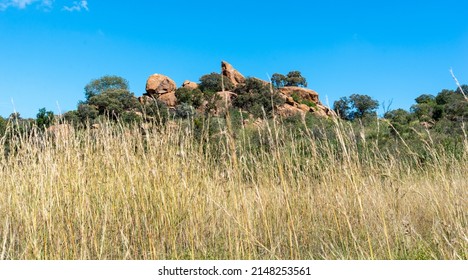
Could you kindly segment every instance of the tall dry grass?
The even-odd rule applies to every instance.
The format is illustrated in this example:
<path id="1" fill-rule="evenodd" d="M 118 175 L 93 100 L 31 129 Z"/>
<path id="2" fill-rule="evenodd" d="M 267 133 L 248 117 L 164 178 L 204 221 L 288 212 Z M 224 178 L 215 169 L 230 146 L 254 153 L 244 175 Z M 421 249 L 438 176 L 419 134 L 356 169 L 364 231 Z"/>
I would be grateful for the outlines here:
<path id="1" fill-rule="evenodd" d="M 468 142 L 464 142 L 464 154 L 454 156 L 424 142 L 429 159 L 423 162 L 403 144 L 393 152 L 382 151 L 363 134 L 358 143 L 351 128 L 337 121 L 333 132 L 335 140 L 315 137 L 310 130 L 299 139 L 283 125 L 273 122 L 258 133 L 260 148 L 251 138 L 253 128 L 244 128 L 234 138 L 229 130 L 215 136 L 196 136 L 194 130 L 180 125 L 168 125 L 145 130 L 106 123 L 97 130 L 90 129 L 54 135 L 31 134 L 11 141 L 9 156 L 0 155 L 0 259 L 467 259 L 468 255 L 468 160 Z"/>

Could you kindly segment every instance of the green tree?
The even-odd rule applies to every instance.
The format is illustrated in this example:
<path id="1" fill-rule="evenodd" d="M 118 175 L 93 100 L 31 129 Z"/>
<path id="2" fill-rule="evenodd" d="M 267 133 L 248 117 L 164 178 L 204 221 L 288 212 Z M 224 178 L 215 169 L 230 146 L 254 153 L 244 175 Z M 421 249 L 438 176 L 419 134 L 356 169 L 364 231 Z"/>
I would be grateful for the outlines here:
<path id="1" fill-rule="evenodd" d="M 352 113 L 353 115 L 352 119 L 357 118 L 362 118 L 367 115 L 375 114 L 376 110 L 379 106 L 379 102 L 378 101 L 373 99 L 369 96 L 367 95 L 353 94 L 349 98 L 354 109 Z"/>
<path id="2" fill-rule="evenodd" d="M 284 101 L 276 91 L 272 93 L 268 85 L 266 85 L 261 81 L 257 79 L 253 78 L 247 78 L 244 84 L 239 86 L 235 89 L 235 93 L 239 96 L 233 100 L 233 106 L 240 108 L 247 111 L 251 113 L 256 117 L 263 117 L 263 110 L 268 115 L 270 115 L 274 108 L 284 103 Z"/>
<path id="3" fill-rule="evenodd" d="M 127 80 L 121 77 L 117 76 L 104 76 L 100 78 L 93 80 L 85 86 L 85 92 L 86 100 L 88 100 L 92 97 L 103 93 L 110 90 L 128 90 L 129 86 Z"/>
<path id="4" fill-rule="evenodd" d="M 396 132 L 400 133 L 400 135 L 402 135 L 408 132 L 409 132 L 410 128 L 409 124 L 413 119 L 413 115 L 409 112 L 403 109 L 395 109 L 397 110 L 392 110 L 386 113 L 385 112 L 384 118 L 388 120 L 390 120 L 389 121 L 391 125 L 391 130 L 392 134 L 396 135 Z"/>
<path id="5" fill-rule="evenodd" d="M 200 79 L 199 87 L 200 89 L 203 93 L 212 92 L 217 92 L 222 91 L 222 83 L 224 83 L 224 89 L 227 91 L 233 90 L 235 88 L 233 84 L 229 79 L 225 78 L 223 78 L 221 74 L 216 73 L 213 73 L 202 76 Z"/>
<path id="6" fill-rule="evenodd" d="M 81 123 L 81 120 L 79 115 L 78 110 L 72 110 L 65 113 L 64 113 L 63 117 L 66 122 L 72 124 L 76 126 L 80 124 L 78 123 Z"/>
<path id="7" fill-rule="evenodd" d="M 5 133 L 7 125 L 7 120 L 0 116 L 0 137 L 4 135 L 5 135 Z"/>
<path id="8" fill-rule="evenodd" d="M 82 102 L 78 104 L 77 114 L 82 123 L 84 124 L 95 119 L 98 116 L 99 112 L 96 107 L 88 104 L 84 102 Z"/>
<path id="9" fill-rule="evenodd" d="M 272 75 L 271 80 L 272 83 L 275 88 L 280 88 L 285 86 L 287 82 L 287 77 L 281 74 L 277 73 L 276 73 Z"/>
<path id="10" fill-rule="evenodd" d="M 286 77 L 286 86 L 292 86 L 307 87 L 307 83 L 305 78 L 302 75 L 300 71 L 292 71 L 288 73 Z"/>
<path id="11" fill-rule="evenodd" d="M 349 120 L 353 120 L 357 118 L 361 119 L 367 116 L 374 114 L 379 105 L 378 101 L 373 99 L 367 95 L 354 94 L 349 97 L 343 97 L 338 100 L 334 102 L 334 109 L 339 115 L 342 119 Z"/>
<path id="12" fill-rule="evenodd" d="M 201 90 L 199 89 L 178 88 L 175 93 L 178 102 L 187 104 L 197 108 L 202 105 L 203 101 L 203 94 Z"/>
<path id="13" fill-rule="evenodd" d="M 98 95 L 93 96 L 89 99 L 88 104 L 95 107 L 98 111 L 100 115 L 108 114 L 114 117 L 119 117 L 123 113 L 127 111 L 131 111 L 139 107 L 138 102 L 134 95 L 128 91 L 123 89 L 111 89 L 113 90 L 108 90 Z"/>
<path id="14" fill-rule="evenodd" d="M 307 85 L 306 78 L 303 77 L 300 71 L 290 71 L 286 76 L 282 74 L 276 73 L 272 75 L 271 81 L 273 85 L 275 88 L 279 88 L 287 86 L 294 86 L 307 87 Z"/>
<path id="15" fill-rule="evenodd" d="M 54 118 L 54 113 L 51 111 L 46 111 L 46 108 L 41 108 L 37 114 L 36 117 L 36 124 L 39 128 L 44 129 L 42 128 L 47 128 L 53 124 Z"/>
<path id="16" fill-rule="evenodd" d="M 421 95 L 415 99 L 416 103 L 419 104 L 435 104 L 435 97 L 432 95 L 427 94 L 423 94 Z"/>
<path id="17" fill-rule="evenodd" d="M 351 103 L 348 97 L 341 97 L 340 99 L 334 102 L 333 109 L 338 115 L 341 119 L 350 120 L 351 114 Z"/>

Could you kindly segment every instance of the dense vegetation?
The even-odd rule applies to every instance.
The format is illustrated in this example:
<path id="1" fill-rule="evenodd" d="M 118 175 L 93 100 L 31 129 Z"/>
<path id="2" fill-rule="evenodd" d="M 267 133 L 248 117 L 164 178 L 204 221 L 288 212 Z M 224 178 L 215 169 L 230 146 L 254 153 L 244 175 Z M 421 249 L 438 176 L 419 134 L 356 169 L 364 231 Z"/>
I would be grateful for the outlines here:
<path id="1" fill-rule="evenodd" d="M 128 84 L 123 78 L 111 76 L 92 81 L 85 88 L 85 100 L 80 102 L 77 109 L 59 118 L 45 108 L 39 110 L 36 119 L 24 119 L 17 113 L 0 120 L 0 140 L 5 152 L 0 154 L 0 259 L 468 259 L 468 180 L 468 139 L 465 124 L 468 114 L 468 101 L 461 90 L 444 90 L 435 95 L 420 95 L 409 112 L 401 109 L 387 111 L 382 119 L 376 116 L 378 102 L 367 95 L 356 94 L 339 99 L 334 106 L 340 118 L 323 118 L 310 114 L 285 118 L 275 115 L 275 107 L 284 103 L 269 86 L 254 78 L 247 78 L 245 85 L 224 85 L 236 95 L 229 110 L 216 111 L 221 79 L 220 74 L 212 73 L 201 78 L 199 89 L 178 89 L 176 95 L 181 103 L 174 109 L 156 101 L 140 103 L 128 89 Z M 66 129 L 44 132 L 45 128 L 62 123 Z"/>

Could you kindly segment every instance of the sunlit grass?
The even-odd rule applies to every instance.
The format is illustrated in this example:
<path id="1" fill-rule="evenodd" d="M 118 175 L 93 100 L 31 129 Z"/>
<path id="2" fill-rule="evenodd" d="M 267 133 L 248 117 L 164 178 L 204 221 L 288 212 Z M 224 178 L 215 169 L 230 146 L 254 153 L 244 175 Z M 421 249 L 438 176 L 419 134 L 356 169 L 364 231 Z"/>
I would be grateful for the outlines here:
<path id="1" fill-rule="evenodd" d="M 45 136 L 38 132 L 11 141 L 9 156 L 0 156 L 0 259 L 468 259 L 468 179 L 468 143 L 464 143 L 464 154 L 452 155 L 437 147 L 422 143 L 429 157 L 423 163 L 403 145 L 393 153 L 382 151 L 364 135 L 358 144 L 351 128 L 337 121 L 333 132 L 336 140 L 313 137 L 311 130 L 299 137 L 280 123 L 269 122 L 261 132 L 250 126 L 233 135 L 230 129 L 211 137 L 203 131 L 197 132 L 189 125 L 169 125 L 147 129 L 105 123 L 98 129 L 90 129 Z M 252 141 L 254 135 L 262 141 Z"/>

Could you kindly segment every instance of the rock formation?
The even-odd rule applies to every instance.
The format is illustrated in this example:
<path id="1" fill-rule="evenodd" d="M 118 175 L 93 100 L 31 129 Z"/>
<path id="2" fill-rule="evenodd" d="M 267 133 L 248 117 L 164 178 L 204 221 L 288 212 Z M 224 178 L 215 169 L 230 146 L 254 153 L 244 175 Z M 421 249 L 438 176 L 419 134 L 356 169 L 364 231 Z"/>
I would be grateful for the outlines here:
<path id="1" fill-rule="evenodd" d="M 160 100 L 168 106 L 172 107 L 176 106 L 177 98 L 176 100 L 175 93 L 177 87 L 174 81 L 168 77 L 164 75 L 158 74 L 152 74 L 148 79 L 146 85 L 146 93 L 145 95 L 150 97 L 155 98 Z"/>
<path id="2" fill-rule="evenodd" d="M 289 86 L 275 90 L 286 103 L 277 108 L 276 112 L 281 116 L 289 117 L 299 114 L 304 116 L 308 111 L 318 116 L 327 117 L 337 116 L 333 111 L 326 107 L 320 102 L 318 93 L 310 89 L 299 87 Z M 157 99 L 163 102 L 169 107 L 173 108 L 177 105 L 177 100 L 175 93 L 177 87 L 174 81 L 168 77 L 160 74 L 153 74 L 148 79 L 146 85 L 146 92 L 143 97 L 138 98 L 141 104 L 145 104 L 152 99 Z M 222 75 L 236 86 L 245 83 L 246 78 L 230 64 L 228 62 L 222 61 L 221 65 L 222 69 Z M 221 98 L 215 104 L 215 108 L 212 113 L 215 114 L 220 114 L 226 110 L 226 106 L 231 106 L 233 99 L 238 96 L 233 92 L 227 91 L 220 91 L 215 94 Z M 182 88 L 193 89 L 198 88 L 198 83 L 187 80 L 182 83 Z M 206 100 L 200 108 L 196 108 L 198 112 L 203 112 L 207 104 Z M 259 80 L 265 85 L 272 86 L 269 82 L 256 78 L 252 78 Z"/>
<path id="3" fill-rule="evenodd" d="M 297 98 L 302 99 L 300 100 L 316 103 L 320 103 L 318 93 L 312 90 L 304 88 L 299 87 L 287 86 L 289 87 L 284 87 L 279 89 L 280 93 L 288 97 L 292 97 L 294 93 L 296 96 L 297 94 Z"/>
<path id="4" fill-rule="evenodd" d="M 176 90 L 176 85 L 174 81 L 168 77 L 160 74 L 152 74 L 148 79 L 146 85 L 146 93 L 149 95 L 158 95 L 168 93 Z"/>
<path id="5" fill-rule="evenodd" d="M 226 77 L 232 82 L 234 86 L 236 86 L 241 83 L 244 83 L 245 81 L 245 77 L 239 72 L 235 69 L 234 69 L 232 65 L 227 62 L 223 61 L 222 61 L 221 65 L 222 69 L 222 75 Z"/>
<path id="6" fill-rule="evenodd" d="M 284 99 L 286 103 L 278 109 L 279 115 L 290 116 L 294 112 L 298 113 L 298 110 L 294 110 L 289 106 L 291 106 L 304 112 L 311 112 L 318 116 L 327 117 L 332 117 L 337 115 L 333 111 L 326 107 L 320 102 L 318 93 L 310 89 L 303 88 L 299 87 L 288 86 L 279 89 L 280 96 Z"/>

